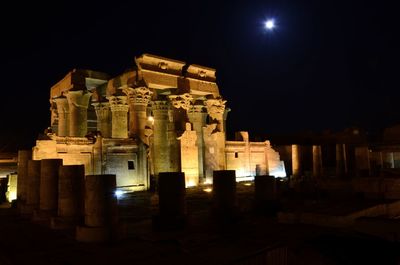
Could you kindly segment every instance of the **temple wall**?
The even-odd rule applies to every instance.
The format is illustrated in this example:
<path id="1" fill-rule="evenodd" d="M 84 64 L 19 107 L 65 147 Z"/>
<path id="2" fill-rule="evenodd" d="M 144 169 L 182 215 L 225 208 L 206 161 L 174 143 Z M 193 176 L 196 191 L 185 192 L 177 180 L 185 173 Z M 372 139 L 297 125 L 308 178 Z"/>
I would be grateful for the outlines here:
<path id="1" fill-rule="evenodd" d="M 63 165 L 85 165 L 85 175 L 104 174 L 117 174 L 117 187 L 126 186 L 135 190 L 144 190 L 148 188 L 147 178 L 147 174 L 143 172 L 143 167 L 146 166 L 145 162 L 138 159 L 137 146 L 128 145 L 122 146 L 118 146 L 118 141 L 110 142 L 95 143 L 91 142 L 85 138 L 74 139 L 77 143 L 68 142 L 67 138 L 61 138 L 57 140 L 38 140 L 33 150 L 33 159 L 38 160 L 50 158 L 59 158 L 63 159 Z"/>
<path id="2" fill-rule="evenodd" d="M 286 176 L 283 161 L 280 160 L 279 153 L 274 150 L 269 144 L 269 142 L 258 142 L 236 141 L 226 141 L 226 161 L 228 170 L 236 170 L 237 180 L 246 180 L 247 177 L 258 175 L 273 175 L 276 177 L 282 177 Z"/>

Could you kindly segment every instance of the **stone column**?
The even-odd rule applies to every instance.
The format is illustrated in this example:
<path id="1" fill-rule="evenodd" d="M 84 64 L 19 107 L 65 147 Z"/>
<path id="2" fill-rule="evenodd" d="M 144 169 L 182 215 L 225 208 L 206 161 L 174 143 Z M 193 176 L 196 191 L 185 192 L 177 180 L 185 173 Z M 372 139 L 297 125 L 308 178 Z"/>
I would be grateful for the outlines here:
<path id="1" fill-rule="evenodd" d="M 221 170 L 217 171 L 214 171 L 213 176 L 213 189 L 212 193 L 213 201 L 213 210 L 218 214 L 223 215 L 220 217 L 229 217 L 233 212 L 235 207 L 236 201 L 236 178 L 234 170 Z"/>
<path id="2" fill-rule="evenodd" d="M 223 126 L 224 120 L 224 116 L 225 110 L 226 100 L 222 100 L 222 98 L 219 98 L 215 99 L 208 99 L 205 101 L 207 110 L 209 115 L 211 119 L 217 123 L 217 128 L 220 132 L 224 132 L 224 124 Z"/>
<path id="3" fill-rule="evenodd" d="M 336 144 L 336 173 L 337 177 L 341 177 L 346 175 L 347 173 L 346 149 L 346 145 L 344 144 Z"/>
<path id="4" fill-rule="evenodd" d="M 137 137 L 143 142 L 147 144 L 147 138 L 145 135 L 145 128 L 147 121 L 147 107 L 153 93 L 149 88 L 145 87 L 140 87 L 136 88 L 129 88 L 124 92 L 128 95 L 129 105 L 129 137 Z"/>
<path id="5" fill-rule="evenodd" d="M 191 124 L 186 122 L 186 129 L 182 136 L 178 138 L 180 140 L 181 154 L 181 169 L 185 176 L 185 182 L 188 187 L 193 186 L 197 186 L 199 183 L 199 174 L 198 151 L 198 147 L 196 146 L 197 138 L 197 133 L 191 129 Z"/>
<path id="6" fill-rule="evenodd" d="M 276 199 L 276 181 L 274 176 L 265 175 L 261 175 L 259 176 L 255 176 L 255 196 L 256 202 L 261 203 L 267 202 L 268 201 L 272 201 Z"/>
<path id="7" fill-rule="evenodd" d="M 169 217 L 184 216 L 186 212 L 185 199 L 185 174 L 182 172 L 163 172 L 159 174 L 159 187 L 158 191 L 159 195 L 159 212 L 161 216 Z"/>
<path id="8" fill-rule="evenodd" d="M 360 177 L 368 177 L 370 174 L 370 152 L 368 148 L 368 146 L 360 146 L 355 148 L 355 157 L 357 176 Z"/>
<path id="9" fill-rule="evenodd" d="M 299 178 L 302 174 L 302 166 L 301 161 L 302 163 L 301 154 L 301 146 L 299 145 L 294 144 L 293 146 L 292 144 L 292 174 L 295 180 L 298 176 Z"/>
<path id="10" fill-rule="evenodd" d="M 84 226 L 77 226 L 76 235 L 76 240 L 83 242 L 102 242 L 114 239 L 118 236 L 117 227 L 118 223 L 117 204 L 117 199 L 115 195 L 116 185 L 116 175 L 85 175 L 84 202 L 84 211 L 85 215 L 84 220 Z"/>
<path id="11" fill-rule="evenodd" d="M 40 187 L 41 165 L 41 161 L 39 160 L 29 160 L 28 163 L 28 184 L 27 195 L 27 199 L 26 203 L 27 213 L 31 213 L 35 210 L 37 210 L 39 206 L 40 191 Z"/>
<path id="12" fill-rule="evenodd" d="M 152 101 L 152 110 L 154 118 L 153 133 L 153 147 L 152 154 L 153 158 L 154 170 L 155 175 L 157 175 L 161 172 L 169 172 L 169 166 L 170 154 L 167 135 L 168 125 L 168 110 L 169 106 L 167 101 Z"/>
<path id="13" fill-rule="evenodd" d="M 128 113 L 129 107 L 127 104 L 127 96 L 110 96 L 109 98 L 110 106 L 112 114 L 112 132 L 111 134 L 112 138 L 120 138 L 124 139 L 128 138 Z"/>
<path id="14" fill-rule="evenodd" d="M 187 112 L 190 108 L 193 97 L 188 93 L 178 95 L 171 95 L 167 97 L 169 97 L 172 108 L 169 109 L 170 113 L 169 114 L 168 137 L 169 144 L 170 148 L 170 152 L 171 164 L 170 172 L 176 172 L 181 171 L 181 152 L 180 143 L 178 139 L 178 135 L 177 130 L 180 130 L 179 133 L 183 133 L 183 128 L 181 127 L 176 128 L 175 125 L 179 123 L 186 126 L 186 122 L 188 121 Z M 178 118 L 179 116 L 178 120 L 174 120 Z"/>
<path id="15" fill-rule="evenodd" d="M 58 197 L 58 206 L 57 217 L 53 217 L 51 220 L 51 227 L 54 229 L 65 229 L 77 224 L 84 215 L 84 200 L 83 196 L 84 182 L 85 172 L 84 165 L 65 165 L 59 167 Z"/>
<path id="16" fill-rule="evenodd" d="M 205 107 L 203 104 L 196 104 L 191 107 L 188 112 L 188 116 L 189 120 L 192 124 L 194 132 L 195 131 L 196 131 L 197 139 L 196 146 L 197 144 L 198 152 L 198 173 L 200 181 L 201 182 L 205 179 L 204 166 L 205 152 L 204 148 L 203 129 L 206 123 L 206 119 L 207 115 Z"/>
<path id="17" fill-rule="evenodd" d="M 321 146 L 319 145 L 314 145 L 312 146 L 313 164 L 313 177 L 316 178 L 321 177 L 322 175 L 322 157 Z"/>
<path id="18" fill-rule="evenodd" d="M 393 152 L 384 152 L 382 153 L 383 163 L 383 168 L 394 168 L 394 156 Z"/>
<path id="19" fill-rule="evenodd" d="M 87 111 L 90 98 L 92 93 L 85 90 L 81 90 L 77 91 L 69 91 L 66 95 L 68 100 L 70 116 L 69 125 L 70 123 L 69 130 L 69 136 L 80 137 L 84 137 L 87 133 Z"/>
<path id="20" fill-rule="evenodd" d="M 255 204 L 256 210 L 261 211 L 266 211 L 266 213 L 273 211 L 277 209 L 277 185 L 276 180 L 274 176 L 264 175 L 256 176 L 254 181 L 255 187 Z"/>
<path id="21" fill-rule="evenodd" d="M 52 212 L 57 210 L 58 202 L 58 189 L 59 171 L 59 167 L 62 165 L 63 161 L 62 159 L 42 159 L 41 162 L 40 188 L 39 210 L 41 211 Z"/>
<path id="22" fill-rule="evenodd" d="M 58 118 L 58 132 L 57 130 L 58 135 L 63 137 L 69 135 L 69 107 L 67 98 L 65 96 L 61 96 L 59 97 L 54 99 L 55 102 L 57 106 Z"/>
<path id="23" fill-rule="evenodd" d="M 55 134 L 58 135 L 58 122 L 59 118 L 58 116 L 57 105 L 54 99 L 50 99 L 50 107 L 51 121 L 50 125 L 51 124 L 50 128 L 51 128 L 53 133 L 57 133 Z"/>
<path id="24" fill-rule="evenodd" d="M 18 171 L 17 186 L 17 198 L 18 202 L 21 206 L 26 203 L 27 196 L 28 182 L 28 173 L 28 162 L 32 157 L 32 150 L 19 150 L 18 152 L 17 173 Z"/>
<path id="25" fill-rule="evenodd" d="M 97 118 L 97 130 L 101 132 L 103 138 L 110 138 L 111 136 L 111 122 L 110 107 L 108 102 L 97 102 L 92 104 L 94 106 Z"/>
<path id="26" fill-rule="evenodd" d="M 220 98 L 218 99 L 210 99 L 206 100 L 206 104 L 207 112 L 210 118 L 210 124 L 207 124 L 203 129 L 203 137 L 205 144 L 205 167 L 206 177 L 210 182 L 214 170 L 222 170 L 226 169 L 225 150 L 225 134 L 223 126 L 223 117 L 225 106 L 226 101 Z"/>

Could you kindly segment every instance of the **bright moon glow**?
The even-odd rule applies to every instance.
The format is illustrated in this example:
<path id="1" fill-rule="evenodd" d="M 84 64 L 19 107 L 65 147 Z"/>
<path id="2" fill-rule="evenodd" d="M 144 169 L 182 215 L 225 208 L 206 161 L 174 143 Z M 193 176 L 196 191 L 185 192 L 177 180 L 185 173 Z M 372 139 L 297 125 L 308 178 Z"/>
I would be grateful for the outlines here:
<path id="1" fill-rule="evenodd" d="M 268 30 L 272 30 L 275 26 L 275 23 L 273 19 L 270 19 L 265 22 L 265 26 Z"/>

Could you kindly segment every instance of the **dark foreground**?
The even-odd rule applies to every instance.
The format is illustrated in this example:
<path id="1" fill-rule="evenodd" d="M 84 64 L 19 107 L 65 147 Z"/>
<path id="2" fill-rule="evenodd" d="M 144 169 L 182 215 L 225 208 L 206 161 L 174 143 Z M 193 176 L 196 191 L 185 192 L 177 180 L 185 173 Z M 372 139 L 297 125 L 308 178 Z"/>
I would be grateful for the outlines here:
<path id="1" fill-rule="evenodd" d="M 0 265 L 32 264 L 51 265 L 115 264 L 272 264 L 399 264 L 400 256 L 400 245 L 396 242 L 390 242 L 357 233 L 351 230 L 302 225 L 278 224 L 273 216 L 256 213 L 252 210 L 252 187 L 240 186 L 238 190 L 238 198 L 239 212 L 234 221 L 222 223 L 215 222 L 210 215 L 211 195 L 200 189 L 190 189 L 187 194 L 188 224 L 185 230 L 162 232 L 153 231 L 150 218 L 157 210 L 157 201 L 152 193 L 142 192 L 127 195 L 119 201 L 120 219 L 127 224 L 128 237 L 118 242 L 98 244 L 87 244 L 75 242 L 74 230 L 57 231 L 49 229 L 46 223 L 33 223 L 27 218 L 21 217 L 16 210 L 3 205 L 0 209 Z M 270 253 L 275 250 L 274 257 L 267 259 L 265 253 Z"/>

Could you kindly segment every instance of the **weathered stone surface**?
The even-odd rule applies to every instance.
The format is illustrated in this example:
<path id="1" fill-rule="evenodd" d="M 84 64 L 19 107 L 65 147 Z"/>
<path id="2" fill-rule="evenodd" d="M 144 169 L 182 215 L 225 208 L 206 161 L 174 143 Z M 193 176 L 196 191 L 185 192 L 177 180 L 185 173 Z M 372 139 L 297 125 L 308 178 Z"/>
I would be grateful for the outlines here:
<path id="1" fill-rule="evenodd" d="M 161 216 L 167 216 L 171 217 L 178 216 L 182 216 L 186 213 L 185 198 L 185 174 L 182 172 L 160 172 L 159 175 L 159 184 L 158 188 L 159 198 L 159 211 Z"/>
<path id="2" fill-rule="evenodd" d="M 276 183 L 275 176 L 261 175 L 259 176 L 255 176 L 255 198 L 256 202 L 260 204 L 266 202 L 275 200 L 277 196 Z"/>
<path id="3" fill-rule="evenodd" d="M 84 182 L 84 165 L 64 165 L 59 167 L 58 197 L 58 217 L 68 217 L 77 218 L 83 216 L 84 200 L 83 196 Z"/>
<path id="4" fill-rule="evenodd" d="M 116 175 L 87 175 L 85 178 L 84 206 L 85 218 L 85 225 L 91 227 L 96 227 L 109 226 L 117 222 L 117 199 L 115 195 L 116 187 Z"/>
<path id="5" fill-rule="evenodd" d="M 77 91 L 69 91 L 66 96 L 68 101 L 69 109 L 69 136 L 80 137 L 84 137 L 87 133 L 87 112 L 90 96 L 91 98 L 91 93 L 86 90 L 81 90 Z"/>
<path id="6" fill-rule="evenodd" d="M 197 135 L 196 131 L 192 131 L 190 123 L 188 123 L 185 132 L 179 137 L 181 149 L 181 168 L 184 173 L 186 186 L 197 186 L 199 183 L 199 174 L 198 167 L 199 169 L 198 152 L 198 146 L 196 145 L 197 139 Z"/>
<path id="7" fill-rule="evenodd" d="M 32 205 L 32 209 L 36 209 L 39 207 L 40 195 L 40 190 L 41 168 L 41 161 L 39 160 L 29 160 L 28 163 L 28 180 L 27 199 L 26 204 L 28 205 Z"/>
<path id="8" fill-rule="evenodd" d="M 18 171 L 17 186 L 17 197 L 18 201 L 22 203 L 26 203 L 27 189 L 27 184 L 28 162 L 32 157 L 32 150 L 19 150 L 18 153 L 18 166 L 17 173 Z"/>
<path id="9" fill-rule="evenodd" d="M 212 193 L 213 201 L 213 208 L 218 212 L 225 213 L 230 213 L 233 211 L 236 204 L 236 178 L 234 170 L 219 170 L 213 172 L 213 189 Z"/>
<path id="10" fill-rule="evenodd" d="M 40 184 L 40 192 L 39 209 L 45 211 L 53 211 L 57 210 L 58 202 L 58 189 L 59 171 L 59 167 L 62 165 L 63 161 L 62 159 L 43 159 L 41 161 Z"/>

